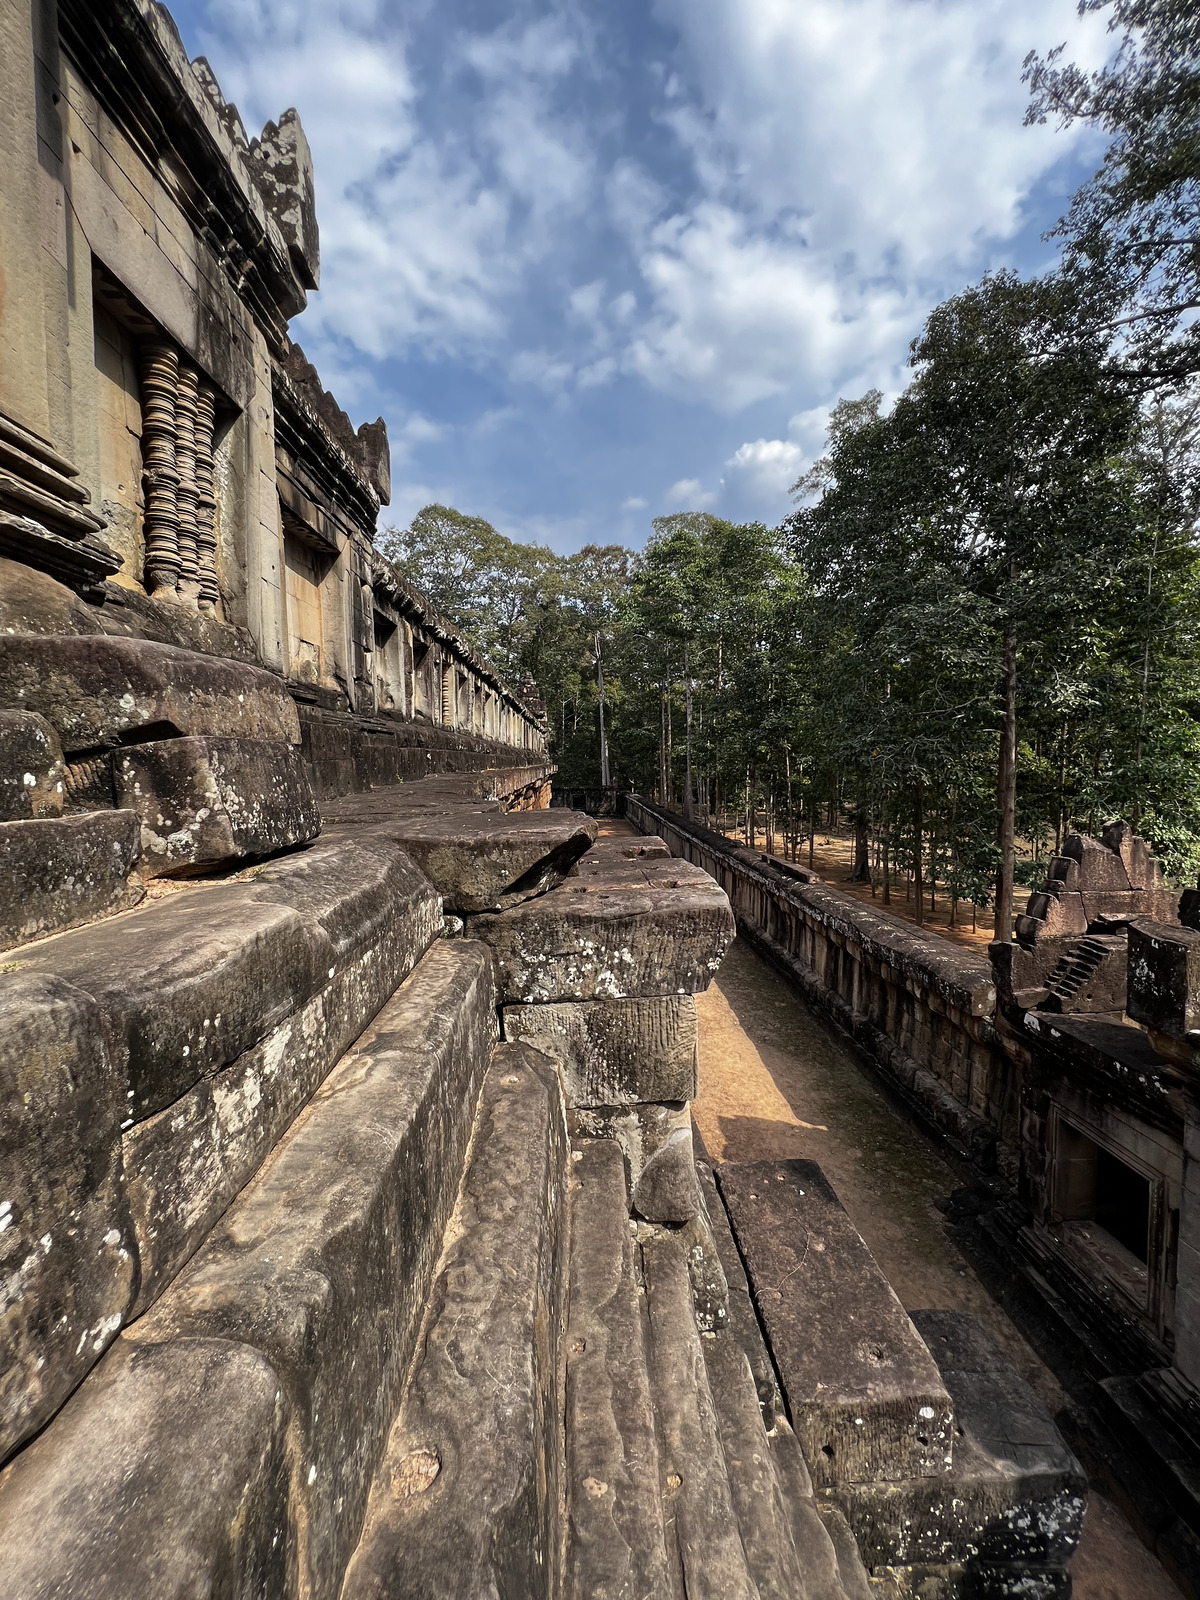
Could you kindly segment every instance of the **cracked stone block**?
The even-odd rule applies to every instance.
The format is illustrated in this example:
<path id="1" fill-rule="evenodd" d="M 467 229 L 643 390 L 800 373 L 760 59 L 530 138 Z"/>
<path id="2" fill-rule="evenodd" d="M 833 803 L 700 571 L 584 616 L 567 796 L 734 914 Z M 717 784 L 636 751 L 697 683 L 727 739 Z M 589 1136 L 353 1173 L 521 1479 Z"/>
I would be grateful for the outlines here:
<path id="1" fill-rule="evenodd" d="M 264 868 L 248 888 L 254 900 L 287 908 L 318 932 L 331 956 L 318 991 L 224 1069 L 204 1076 L 168 1107 L 128 1128 L 124 1136 L 124 1160 L 141 1264 L 138 1313 L 157 1298 L 254 1173 L 319 1084 L 433 944 L 440 926 L 440 901 L 408 858 L 393 845 L 371 851 L 349 840 L 329 841 Z"/>
<path id="2" fill-rule="evenodd" d="M 197 1596 L 283 1596 L 295 1555 L 288 1530 L 289 1467 L 286 1452 L 288 1413 L 281 1385 L 270 1365 L 255 1351 L 219 1341 L 185 1340 L 169 1346 L 135 1347 L 122 1338 L 50 1425 L 0 1476 L 0 1524 L 4 1529 L 4 1587 L 7 1600 L 125 1600 L 141 1595 L 161 1600 L 193 1600 Z"/>
<path id="3" fill-rule="evenodd" d="M 975 1317 L 955 1311 L 914 1311 L 911 1318 L 938 1365 L 954 1403 L 957 1424 L 952 1465 L 944 1476 L 841 1487 L 835 1493 L 868 1567 L 917 1567 L 961 1564 L 970 1578 L 1025 1577 L 1030 1586 L 1040 1571 L 1064 1576 L 1080 1535 L 1087 1494 L 1087 1479 L 1041 1401 L 1013 1368 Z"/>
<path id="4" fill-rule="evenodd" d="M 129 811 L 101 811 L 64 816 L 44 816 L 24 821 L 0 822 L 0 948 L 12 948 L 136 905 L 145 895 L 136 871 L 140 850 L 140 833 L 137 818 Z"/>
<path id="5" fill-rule="evenodd" d="M 464 1596 L 509 1595 L 526 1600 L 548 1600 L 559 1592 L 559 1380 L 565 1280 L 566 1141 L 561 1090 L 551 1065 L 525 1045 L 500 1044 L 485 1078 L 475 1136 L 411 1378 L 370 1501 L 361 1541 L 346 1575 L 342 1600 L 457 1600 Z"/>
<path id="6" fill-rule="evenodd" d="M 45 719 L 33 713 L 0 710 L 0 822 L 17 821 L 60 815 L 63 811 L 65 770 L 61 745 L 53 729 Z"/>
<path id="7" fill-rule="evenodd" d="M 178 1280 L 129 1334 L 139 1347 L 210 1338 L 257 1349 L 279 1376 L 291 1411 L 297 1515 L 304 1525 L 305 1591 L 328 1600 L 337 1595 L 392 1422 L 458 1187 L 479 1092 L 496 1034 L 490 962 L 484 946 L 460 940 L 436 943 L 296 1118 L 254 1180 L 243 1190 Z"/>
<path id="8" fill-rule="evenodd" d="M 692 1100 L 697 1092 L 698 1023 L 694 997 L 689 995 L 629 1000 L 601 1000 L 540 1005 L 512 1005 L 502 1008 L 505 1037 L 525 1040 L 556 1059 L 562 1069 L 568 1104 L 580 1107 L 628 1105 L 643 1102 Z"/>
<path id="9" fill-rule="evenodd" d="M 209 871 L 244 858 L 270 855 L 313 839 L 321 831 L 320 815 L 299 747 L 280 741 L 233 738 L 190 737 L 147 742 L 116 753 L 112 764 L 117 805 L 134 811 L 141 821 L 141 870 L 144 877 L 169 877 Z"/>
<path id="10" fill-rule="evenodd" d="M 723 1164 L 716 1175 L 778 1372 L 794 1428 L 817 1487 L 937 1476 L 951 1465 L 955 1415 L 951 1396 L 931 1355 L 816 1162 L 792 1160 Z"/>
<path id="11" fill-rule="evenodd" d="M 1200 1033 L 1200 931 L 1148 922 L 1129 929 L 1127 1010 L 1130 1017 L 1144 1026 L 1179 1039 L 1195 1039 Z"/>
<path id="12" fill-rule="evenodd" d="M 632 1209 L 647 1221 L 683 1223 L 695 1217 L 701 1206 L 695 1174 L 690 1109 L 686 1102 L 674 1104 L 640 1104 L 628 1107 L 585 1108 L 576 1110 L 574 1120 L 578 1135 L 589 1139 L 607 1138 L 618 1142 L 628 1166 Z"/>
<path id="13" fill-rule="evenodd" d="M 53 727 L 67 753 L 168 735 L 206 735 L 300 742 L 298 713 L 282 679 L 258 667 L 146 640 L 101 635 L 69 636 L 0 633 L 0 706 L 39 714 Z"/>
<path id="14" fill-rule="evenodd" d="M 651 860 L 609 863 L 584 873 L 580 867 L 561 885 L 535 901 L 498 913 L 467 918 L 467 932 L 492 945 L 502 1003 L 539 1003 L 694 994 L 707 988 L 735 934 L 734 918 L 724 891 L 704 871 L 685 862 Z"/>
<path id="15" fill-rule="evenodd" d="M 62 979 L 17 971 L 0 974 L 0 1271 L 5 1286 L 0 1308 L 0 1461 L 48 1421 L 120 1329 L 135 1289 L 136 1263 L 122 1171 L 119 1127 L 125 1108 L 105 1048 L 97 1007 L 87 995 Z"/>
<path id="16" fill-rule="evenodd" d="M 387 838 L 404 848 L 442 895 L 448 910 L 461 914 L 498 910 L 538 897 L 561 882 L 595 838 L 597 823 L 581 814 L 560 810 L 506 812 L 458 809 L 428 812 L 413 806 L 400 809 L 387 822 L 370 821 L 371 832 Z M 351 827 L 360 816 L 377 817 L 377 796 L 375 805 L 340 801 L 330 826 L 337 831 Z"/>

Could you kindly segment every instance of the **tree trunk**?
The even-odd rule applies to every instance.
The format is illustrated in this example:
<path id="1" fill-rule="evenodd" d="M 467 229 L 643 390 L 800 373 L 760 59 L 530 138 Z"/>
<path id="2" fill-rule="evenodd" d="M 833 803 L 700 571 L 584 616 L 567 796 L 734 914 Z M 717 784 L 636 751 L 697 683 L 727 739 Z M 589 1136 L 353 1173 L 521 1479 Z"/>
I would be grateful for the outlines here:
<path id="1" fill-rule="evenodd" d="M 595 650 L 597 674 L 599 720 L 600 765 L 601 787 L 606 788 L 610 786 L 609 759 L 605 723 L 605 702 L 604 679 L 601 646 L 601 635 L 598 630 L 595 634 Z"/>
<path id="2" fill-rule="evenodd" d="M 854 853 L 854 863 L 851 877 L 853 882 L 865 882 L 870 880 L 869 846 L 869 818 L 865 808 L 860 805 L 856 808 L 854 823 L 855 830 Z"/>
<path id="3" fill-rule="evenodd" d="M 922 803 L 922 786 L 917 784 L 914 794 L 914 833 L 915 839 L 913 884 L 915 892 L 915 920 L 920 927 L 924 925 L 922 839 L 923 826 Z"/>
<path id="4" fill-rule="evenodd" d="M 666 730 L 666 693 L 665 688 L 660 691 L 660 730 L 659 753 L 659 804 L 665 807 L 668 803 L 667 782 Z"/>
<path id="5" fill-rule="evenodd" d="M 694 817 L 693 782 L 692 771 L 692 741 L 693 687 L 690 672 L 690 653 L 685 649 L 684 665 L 685 677 L 685 787 L 683 808 L 684 816 L 689 820 Z"/>
<path id="6" fill-rule="evenodd" d="M 1017 640 L 1015 630 L 1010 624 L 1005 634 L 1003 660 L 1004 715 L 998 766 L 998 804 L 1000 815 L 998 840 L 1001 858 L 996 893 L 995 938 L 1002 943 L 1011 943 L 1014 899 L 1016 769 L 1017 730 L 1016 715 L 1017 661 Z"/>
<path id="7" fill-rule="evenodd" d="M 810 810 L 809 854 L 808 865 L 810 870 L 814 868 L 815 850 L 815 835 L 817 815 L 817 805 L 815 798 L 811 801 Z"/>
<path id="8" fill-rule="evenodd" d="M 885 822 L 883 826 L 882 845 L 882 903 L 889 906 L 891 902 L 890 867 L 890 836 L 889 825 Z"/>

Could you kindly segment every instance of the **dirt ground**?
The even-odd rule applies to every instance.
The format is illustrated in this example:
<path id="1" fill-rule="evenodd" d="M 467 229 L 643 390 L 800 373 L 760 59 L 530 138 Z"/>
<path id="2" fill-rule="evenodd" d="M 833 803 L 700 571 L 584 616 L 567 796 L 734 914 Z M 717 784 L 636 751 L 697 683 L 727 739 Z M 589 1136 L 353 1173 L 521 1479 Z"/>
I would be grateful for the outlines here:
<path id="1" fill-rule="evenodd" d="M 891 1104 L 871 1073 L 837 1031 L 819 1019 L 777 971 L 740 940 L 733 945 L 709 991 L 696 997 L 700 1016 L 700 1092 L 693 1109 L 697 1126 L 713 1161 L 796 1156 L 818 1160 L 906 1308 L 962 1309 L 977 1315 L 1053 1413 L 1066 1402 L 1055 1379 L 973 1273 L 970 1264 L 944 1232 L 944 1219 L 933 1203 L 960 1182 L 933 1147 Z M 1112 1502 L 1093 1492 L 1073 1568 L 1075 1600 L 1182 1600 L 1179 1592 Z"/>
<path id="2" fill-rule="evenodd" d="M 853 863 L 853 839 L 830 832 L 817 833 L 813 855 L 813 870 L 827 883 L 878 909 L 915 922 L 915 906 L 910 891 L 907 899 L 904 875 L 892 882 L 890 903 L 885 907 L 879 885 L 872 896 L 871 884 L 848 882 Z M 924 926 L 955 942 L 983 952 L 993 937 L 994 920 L 991 910 L 973 907 L 969 902 L 960 902 L 957 908 L 955 928 L 949 926 L 951 904 L 940 884 L 936 890 L 934 910 L 930 912 L 928 886 L 923 895 Z M 1023 911 L 1028 891 L 1018 886 L 1016 893 L 1016 910 Z M 806 843 L 801 850 L 799 865 L 809 866 L 809 851 Z M 757 833 L 757 849 L 766 850 L 766 834 Z M 730 838 L 742 844 L 745 835 L 731 832 Z M 781 839 L 776 835 L 776 851 L 782 848 Z"/>

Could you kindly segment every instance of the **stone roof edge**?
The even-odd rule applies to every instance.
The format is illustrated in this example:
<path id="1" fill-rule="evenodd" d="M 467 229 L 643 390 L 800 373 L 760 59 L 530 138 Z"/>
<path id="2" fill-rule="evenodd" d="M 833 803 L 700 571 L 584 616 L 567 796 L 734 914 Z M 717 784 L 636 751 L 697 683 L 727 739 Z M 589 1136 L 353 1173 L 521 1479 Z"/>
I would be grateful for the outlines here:
<path id="1" fill-rule="evenodd" d="M 398 608 L 408 615 L 486 682 L 523 717 L 534 726 L 544 729 L 545 719 L 537 715 L 506 682 L 491 664 L 474 650 L 460 633 L 440 614 L 417 586 L 402 576 L 385 556 L 375 549 L 374 586 L 383 590 Z"/>

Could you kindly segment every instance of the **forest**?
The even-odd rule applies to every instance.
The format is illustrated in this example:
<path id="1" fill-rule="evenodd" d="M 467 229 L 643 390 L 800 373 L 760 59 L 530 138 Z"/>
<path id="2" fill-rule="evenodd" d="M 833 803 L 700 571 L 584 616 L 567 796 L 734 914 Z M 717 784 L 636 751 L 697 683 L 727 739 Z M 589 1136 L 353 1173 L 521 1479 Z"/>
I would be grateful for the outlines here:
<path id="1" fill-rule="evenodd" d="M 832 408 L 825 454 L 793 486 L 794 509 L 777 528 L 688 511 L 656 518 L 643 550 L 596 544 L 569 556 L 505 538 L 483 519 L 435 504 L 379 538 L 383 550 L 511 681 L 533 677 L 545 702 L 559 783 L 627 787 L 801 859 L 818 828 L 846 818 L 854 829 L 853 875 L 889 887 L 900 872 L 913 887 L 919 918 L 923 885 L 993 911 L 1004 938 L 1018 885 L 1036 882 L 1065 834 L 1124 816 L 1150 840 L 1175 882 L 1195 881 L 1200 859 L 1200 11 L 1191 0 L 1083 0 L 1082 10 L 1108 10 L 1115 49 L 1107 67 L 1090 75 L 1052 55 L 1025 61 L 1029 121 L 1090 122 L 1108 138 L 1104 159 L 1055 230 L 1057 265 L 1040 279 L 995 272 L 934 309 L 909 353 L 910 382 L 888 408 L 877 390 Z"/>

